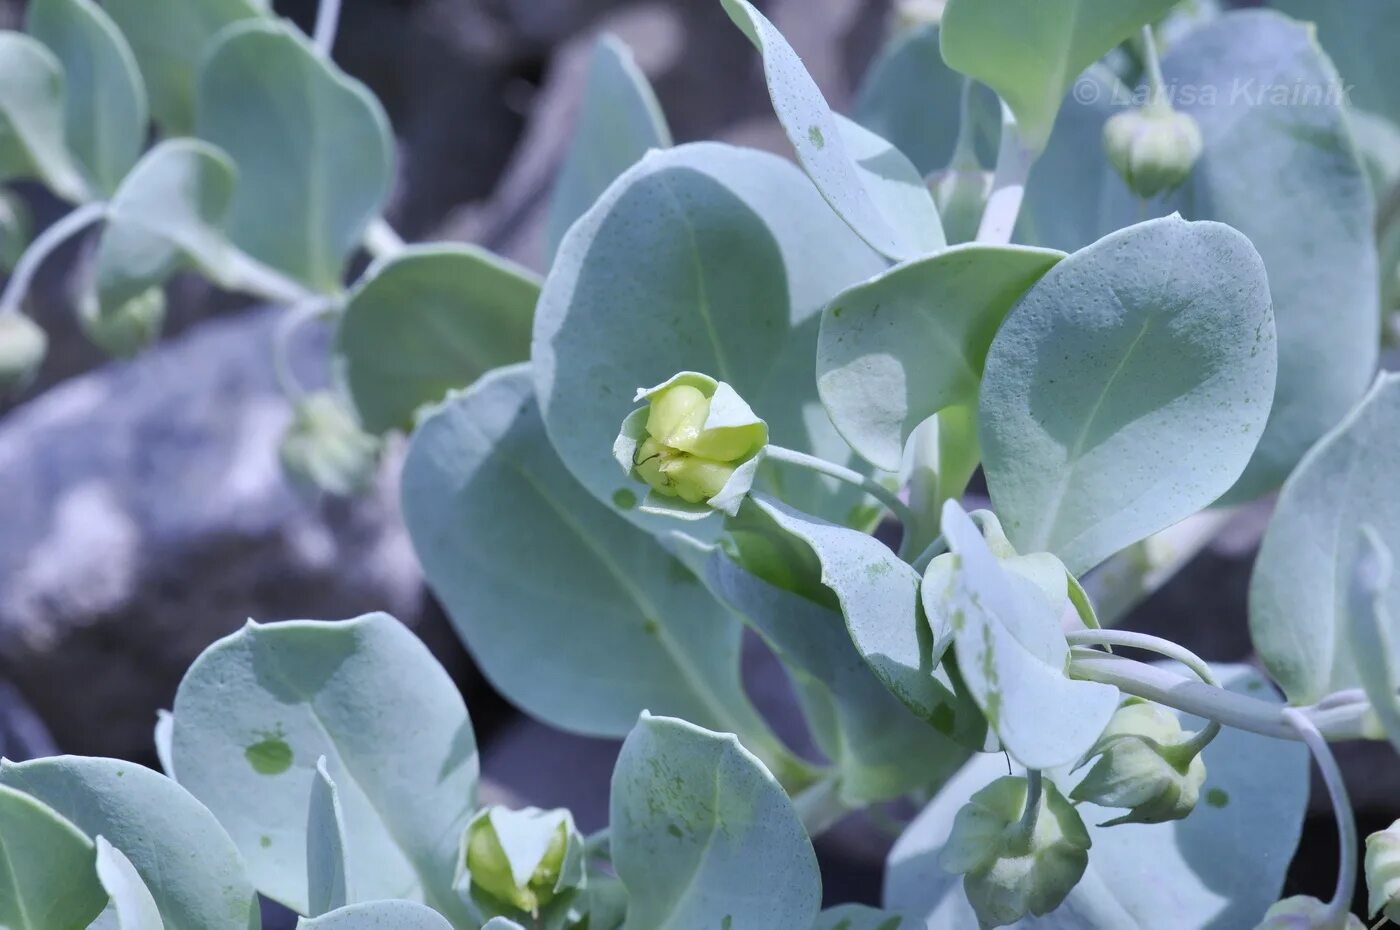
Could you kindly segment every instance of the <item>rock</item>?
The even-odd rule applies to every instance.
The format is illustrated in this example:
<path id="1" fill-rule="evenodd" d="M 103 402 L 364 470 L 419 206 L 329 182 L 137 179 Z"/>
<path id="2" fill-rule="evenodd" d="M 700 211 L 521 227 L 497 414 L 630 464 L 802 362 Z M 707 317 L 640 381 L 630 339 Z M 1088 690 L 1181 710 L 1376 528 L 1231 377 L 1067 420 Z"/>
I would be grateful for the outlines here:
<path id="1" fill-rule="evenodd" d="M 208 322 L 128 364 L 112 364 L 61 384 L 0 420 L 0 487 L 4 487 L 4 533 L 0 540 L 0 675 L 18 685 L 66 752 L 149 759 L 155 709 L 169 706 L 184 669 L 214 639 L 238 628 L 246 619 L 343 618 L 386 609 L 410 624 L 417 622 L 424 601 L 421 575 L 397 512 L 396 474 L 387 467 L 375 491 L 360 500 L 306 499 L 284 482 L 275 449 L 290 412 L 273 379 L 270 348 L 277 312 L 261 311 Z M 293 351 L 293 366 L 310 374 L 326 369 L 325 347 L 305 334 Z"/>

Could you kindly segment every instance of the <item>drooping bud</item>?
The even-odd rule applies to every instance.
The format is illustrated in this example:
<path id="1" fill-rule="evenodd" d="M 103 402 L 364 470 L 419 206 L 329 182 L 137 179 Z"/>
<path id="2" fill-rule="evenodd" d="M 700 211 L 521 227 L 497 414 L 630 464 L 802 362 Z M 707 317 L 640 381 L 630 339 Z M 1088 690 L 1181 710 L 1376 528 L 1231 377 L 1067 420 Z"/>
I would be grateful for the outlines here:
<path id="1" fill-rule="evenodd" d="M 1369 909 L 1372 920 L 1381 912 L 1393 923 L 1400 924 L 1400 819 L 1386 829 L 1372 834 L 1366 838 L 1365 872 L 1369 893 Z"/>
<path id="2" fill-rule="evenodd" d="M 1294 896 L 1280 901 L 1271 906 L 1255 930 L 1365 930 L 1365 926 L 1357 916 L 1344 912 L 1333 914 L 1329 905 L 1315 898 L 1304 896 Z"/>
<path id="3" fill-rule="evenodd" d="M 48 339 L 45 331 L 25 315 L 15 312 L 0 313 L 0 397 L 19 393 L 31 383 L 46 355 Z"/>
<path id="4" fill-rule="evenodd" d="M 1104 142 L 1109 161 L 1133 192 L 1144 199 L 1176 189 L 1186 180 L 1203 149 L 1203 141 L 1197 121 L 1189 114 L 1178 112 L 1164 102 L 1152 102 L 1143 108 L 1123 111 L 1113 115 L 1104 125 Z"/>
<path id="5" fill-rule="evenodd" d="M 1160 706 L 1136 697 L 1125 700 L 1085 759 L 1100 758 L 1070 794 L 1075 801 L 1087 801 L 1101 806 L 1128 809 L 1128 813 L 1104 823 L 1103 827 L 1129 823 L 1160 823 L 1184 818 L 1194 810 L 1207 772 L 1199 753 L 1188 741 L 1195 735 L 1184 730 L 1175 714 Z"/>
<path id="6" fill-rule="evenodd" d="M 649 403 L 626 417 L 614 446 L 614 455 L 626 471 L 651 487 L 646 508 L 692 518 L 706 515 L 713 509 L 733 514 L 749 490 L 762 451 L 768 440 L 768 428 L 730 386 L 698 373 L 682 372 L 659 386 L 639 390 L 635 398 Z"/>
<path id="7" fill-rule="evenodd" d="M 131 358 L 157 341 L 163 327 L 166 314 L 166 299 L 163 289 L 157 285 L 113 307 L 102 307 L 95 295 L 84 300 L 79 315 L 82 330 L 92 342 L 111 356 L 118 358 Z"/>
<path id="8" fill-rule="evenodd" d="M 486 917 L 529 915 L 536 918 L 558 899 L 562 904 L 566 892 L 586 887 L 583 841 L 568 810 L 541 810 L 533 807 L 515 810 L 491 806 L 478 812 L 464 833 L 457 885 Z"/>
<path id="9" fill-rule="evenodd" d="M 362 430 L 352 414 L 332 391 L 322 391 L 307 396 L 296 404 L 292 421 L 282 439 L 279 449 L 280 460 L 287 475 L 299 484 L 340 496 L 351 496 L 367 489 L 375 477 L 379 463 L 380 441 Z"/>
<path id="10" fill-rule="evenodd" d="M 975 240 L 980 222 L 993 187 L 994 175 L 975 164 L 967 167 L 954 166 L 935 172 L 928 177 L 927 183 L 936 204 L 948 244 L 954 245 Z"/>
<path id="11" fill-rule="evenodd" d="M 1091 842 L 1088 832 L 1074 807 L 1047 778 L 1043 783 L 1032 830 L 1024 829 L 1029 782 L 1024 778 L 1005 775 L 975 794 L 956 816 L 951 834 L 939 860 L 944 871 L 964 874 L 964 890 L 984 929 L 1012 924 L 1028 915 L 1042 916 L 1058 907 L 1084 874 Z"/>

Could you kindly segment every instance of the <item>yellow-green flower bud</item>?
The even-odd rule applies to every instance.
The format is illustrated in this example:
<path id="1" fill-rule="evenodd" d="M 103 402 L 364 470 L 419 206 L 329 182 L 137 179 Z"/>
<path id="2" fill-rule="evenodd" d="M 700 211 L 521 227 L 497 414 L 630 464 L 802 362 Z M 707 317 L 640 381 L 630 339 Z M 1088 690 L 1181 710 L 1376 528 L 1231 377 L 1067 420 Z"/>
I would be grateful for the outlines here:
<path id="1" fill-rule="evenodd" d="M 758 458 L 768 439 L 767 427 L 730 386 L 698 373 L 682 372 L 657 387 L 639 390 L 636 399 L 649 402 L 629 415 L 614 446 L 614 455 L 626 470 L 653 490 L 648 499 L 654 509 L 663 509 L 681 516 L 707 513 L 711 507 L 733 513 L 749 489 Z M 668 506 L 655 507 L 656 495 L 697 506 L 691 511 Z"/>
<path id="2" fill-rule="evenodd" d="M 1076 801 L 1087 801 L 1104 807 L 1127 808 L 1129 813 L 1104 823 L 1104 827 L 1126 823 L 1158 823 L 1185 818 L 1195 808 L 1207 770 L 1198 752 L 1187 744 L 1194 734 L 1184 731 L 1176 715 L 1160 706 L 1137 698 L 1130 698 L 1121 705 L 1086 758 L 1101 757 L 1069 795 Z"/>
<path id="3" fill-rule="evenodd" d="M 296 404 L 292 421 L 282 439 L 279 450 L 280 461 L 287 475 L 299 484 L 340 496 L 349 496 L 362 492 L 370 486 L 377 472 L 381 445 L 378 439 L 363 432 L 352 414 L 331 391 L 313 393 Z"/>
<path id="4" fill-rule="evenodd" d="M 458 887 L 467 892 L 485 916 L 537 915 L 567 891 L 585 887 L 586 879 L 582 854 L 582 839 L 567 811 L 530 808 L 515 811 L 494 806 L 480 811 L 468 826 L 464 839 Z"/>
<path id="5" fill-rule="evenodd" d="M 1315 898 L 1304 896 L 1295 896 L 1280 901 L 1271 906 L 1255 930 L 1365 930 L 1365 926 L 1357 916 L 1344 912 L 1335 916 L 1330 912 L 1329 905 Z"/>
<path id="6" fill-rule="evenodd" d="M 948 243 L 952 245 L 975 240 L 980 222 L 992 189 L 993 175 L 977 166 L 951 167 L 934 173 L 928 177 L 927 183 L 935 201 Z"/>
<path id="7" fill-rule="evenodd" d="M 1047 778 L 1043 783 L 1033 830 L 1027 836 L 1024 821 L 1029 786 L 1025 778 L 1004 776 L 973 795 L 956 816 L 949 839 L 939 858 L 944 871 L 964 874 L 964 891 L 984 929 L 1011 924 L 1029 915 L 1040 916 L 1057 908 L 1085 873 L 1091 841 L 1088 832 L 1074 807 Z"/>
<path id="8" fill-rule="evenodd" d="M 1388 829 L 1371 834 L 1366 840 L 1365 872 L 1369 894 L 1369 908 L 1372 919 L 1383 910 L 1386 917 L 1393 923 L 1400 924 L 1400 820 L 1396 820 Z"/>
<path id="9" fill-rule="evenodd" d="M 1191 115 L 1176 111 L 1164 103 L 1151 103 L 1142 109 L 1126 110 L 1113 115 L 1104 125 L 1104 142 L 1109 160 L 1131 190 L 1140 197 L 1149 198 L 1174 190 L 1186 180 L 1204 148 L 1199 125 Z"/>
<path id="10" fill-rule="evenodd" d="M 26 316 L 16 312 L 0 312 L 0 396 L 17 394 L 30 384 L 42 363 L 47 351 L 47 336 L 43 329 Z"/>
<path id="11" fill-rule="evenodd" d="M 113 308 L 102 308 L 95 296 L 84 302 L 79 318 L 84 332 L 91 341 L 110 355 L 119 358 L 131 358 L 158 340 L 166 315 L 166 299 L 162 287 L 153 287 L 127 300 Z"/>

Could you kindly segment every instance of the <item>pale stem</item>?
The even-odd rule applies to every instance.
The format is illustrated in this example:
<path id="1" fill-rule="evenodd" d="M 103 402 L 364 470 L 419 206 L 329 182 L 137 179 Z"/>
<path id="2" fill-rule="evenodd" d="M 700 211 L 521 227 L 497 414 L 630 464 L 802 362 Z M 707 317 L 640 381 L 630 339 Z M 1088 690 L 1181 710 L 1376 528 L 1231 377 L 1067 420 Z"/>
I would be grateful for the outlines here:
<path id="1" fill-rule="evenodd" d="M 1024 145 L 1011 110 L 1002 102 L 1002 133 L 991 192 L 978 229 L 976 240 L 983 243 L 1004 244 L 1010 241 L 1021 207 L 1030 170 L 1038 154 Z"/>
<path id="2" fill-rule="evenodd" d="M 63 243 L 92 224 L 104 218 L 106 214 L 107 204 L 103 202 L 93 202 L 76 208 L 54 223 L 35 238 L 17 262 L 3 292 L 0 296 L 0 315 L 20 312 L 22 304 L 34 277 L 44 261 Z"/>
<path id="3" fill-rule="evenodd" d="M 947 542 L 943 536 L 939 535 L 910 563 L 913 568 L 921 574 L 925 571 L 932 560 L 948 550 Z"/>
<path id="4" fill-rule="evenodd" d="M 764 455 L 769 459 L 807 469 L 836 479 L 860 488 L 886 506 L 905 527 L 912 526 L 915 521 L 914 515 L 896 493 L 873 479 L 854 470 L 802 452 L 775 445 L 768 445 Z"/>
<path id="5" fill-rule="evenodd" d="M 297 281 L 236 248 L 230 247 L 226 252 L 214 281 L 222 287 L 255 295 L 270 302 L 290 305 L 315 298 L 319 296 Z"/>
<path id="6" fill-rule="evenodd" d="M 391 258 L 406 248 L 406 243 L 387 221 L 380 217 L 371 221 L 366 230 L 363 240 L 364 247 L 374 258 L 379 259 Z"/>
<path id="7" fill-rule="evenodd" d="M 1160 106 L 1166 102 L 1166 88 L 1153 30 L 1150 25 L 1144 25 L 1142 29 L 1141 39 L 1143 48 L 1144 60 L 1149 86 L 1149 106 Z"/>
<path id="8" fill-rule="evenodd" d="M 276 380 L 284 395 L 295 404 L 306 396 L 306 392 L 293 370 L 290 359 L 290 347 L 297 333 L 303 326 L 328 314 L 332 305 L 331 298 L 318 295 L 303 300 L 289 307 L 277 324 L 273 337 L 273 363 Z"/>
<path id="9" fill-rule="evenodd" d="M 972 96 L 975 86 L 975 80 L 965 76 L 962 82 L 959 107 L 959 125 L 954 152 L 950 165 L 952 169 L 979 170 L 983 167 L 976 156 L 972 108 Z"/>
<path id="10" fill-rule="evenodd" d="M 1189 649 L 1171 641 L 1147 634 L 1128 631 L 1099 629 L 1095 630 L 1075 630 L 1065 635 L 1071 646 L 1094 645 L 1118 646 L 1153 652 L 1180 663 L 1196 674 L 1205 684 L 1219 689 L 1219 682 L 1209 664 Z M 1181 747 L 1193 757 L 1205 748 L 1219 733 L 1222 724 L 1212 719 L 1205 727 L 1183 743 Z"/>
<path id="11" fill-rule="evenodd" d="M 1312 753 L 1327 787 L 1336 816 L 1340 847 L 1340 859 L 1337 884 L 1333 897 L 1328 904 L 1329 925 L 1339 924 L 1344 915 L 1348 913 L 1357 879 L 1358 860 L 1357 853 L 1358 840 L 1355 819 L 1342 772 L 1326 740 L 1311 719 L 1298 708 L 1285 708 L 1282 717 L 1296 732 Z"/>
<path id="12" fill-rule="evenodd" d="M 1110 684 L 1127 693 L 1232 727 L 1276 738 L 1300 740 L 1298 732 L 1283 719 L 1284 706 L 1186 678 L 1171 670 L 1119 656 L 1076 647 L 1072 650 L 1068 673 L 1072 678 Z M 1367 716 L 1371 706 L 1365 702 L 1353 702 L 1338 706 L 1317 706 L 1298 709 L 1330 740 L 1367 739 Z"/>
<path id="13" fill-rule="evenodd" d="M 329 59 L 338 28 L 342 3 L 341 0 L 320 0 L 314 28 L 313 43 L 317 50 Z"/>
<path id="14" fill-rule="evenodd" d="M 1027 787 L 1026 805 L 1018 825 L 1018 830 L 1022 840 L 1028 848 L 1033 839 L 1040 813 L 1041 801 L 1043 790 L 1043 778 L 1041 770 L 1031 769 L 1026 772 Z"/>
<path id="15" fill-rule="evenodd" d="M 830 774 L 793 796 L 792 803 L 809 836 L 814 837 L 826 831 L 853 810 L 841 800 L 839 793 L 839 776 Z"/>

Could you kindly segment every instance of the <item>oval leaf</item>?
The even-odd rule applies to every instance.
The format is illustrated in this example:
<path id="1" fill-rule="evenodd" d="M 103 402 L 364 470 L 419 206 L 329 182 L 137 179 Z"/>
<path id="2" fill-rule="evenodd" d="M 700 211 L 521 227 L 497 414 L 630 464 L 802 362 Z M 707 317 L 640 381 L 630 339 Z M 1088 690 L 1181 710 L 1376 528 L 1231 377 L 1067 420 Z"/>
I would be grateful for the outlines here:
<path id="1" fill-rule="evenodd" d="M 0 870 L 0 925 L 9 930 L 84 930 L 103 911 L 108 897 L 94 870 L 94 845 L 84 834 L 43 802 L 12 788 L 0 784 L 0 862 L 7 866 Z"/>
<path id="2" fill-rule="evenodd" d="M 775 156 L 705 142 L 652 153 L 623 175 L 568 233 L 543 288 L 536 316 L 532 352 L 537 393 L 551 440 L 569 469 L 597 497 L 640 525 L 671 531 L 677 523 L 615 505 L 631 501 L 639 490 L 612 458 L 611 447 L 638 387 L 662 383 L 680 371 L 704 372 L 731 385 L 770 427 L 772 441 L 841 462 L 850 459 L 850 450 L 831 427 L 815 394 L 813 364 L 820 310 L 837 291 L 885 267 L 831 212 L 799 170 Z M 834 491 L 826 480 L 769 466 L 757 485 L 781 490 L 783 499 L 808 511 L 840 518 L 859 500 L 850 491 Z"/>
<path id="3" fill-rule="evenodd" d="M 469 245 L 413 246 L 371 267 L 348 298 L 336 340 L 348 386 L 365 429 L 375 432 L 411 428 L 417 411 L 426 404 L 440 402 L 450 389 L 466 387 L 488 369 L 528 359 L 532 319 L 540 285 L 534 274 L 490 253 Z"/>
<path id="4" fill-rule="evenodd" d="M 974 0 L 949 0 L 941 22 L 941 48 L 947 65 L 986 84 L 998 92 L 1015 114 L 1022 143 L 1037 153 L 1044 148 L 1067 90 L 1085 69 L 1140 29 L 1167 14 L 1176 0 L 1002 0 L 993 4 Z"/>
<path id="5" fill-rule="evenodd" d="M 379 215 L 392 179 L 392 142 L 388 121 L 378 100 L 360 83 L 347 77 L 291 26 L 269 21 L 252 20 L 224 29 L 204 60 L 198 84 L 197 135 L 225 149 L 239 168 L 239 184 L 233 199 L 229 229 L 234 242 L 254 257 L 324 292 L 338 290 L 347 256 L 358 246 L 370 221 Z"/>
<path id="6" fill-rule="evenodd" d="M 650 83 L 637 65 L 630 50 L 617 37 L 607 33 L 596 42 L 585 79 L 581 105 L 571 141 L 551 195 L 546 226 L 548 255 L 553 257 L 569 227 L 593 205 L 611 183 L 653 148 L 667 148 L 672 144 L 670 131 Z"/>
<path id="7" fill-rule="evenodd" d="M 256 921 L 257 901 L 237 850 L 218 820 L 183 787 L 142 765 L 111 759 L 66 756 L 0 765 L 0 784 L 26 793 L 46 803 L 91 838 L 101 836 L 124 851 L 152 895 L 165 922 L 174 928 L 197 927 L 213 930 L 245 930 Z"/>
<path id="8" fill-rule="evenodd" d="M 110 897 L 109 907 L 115 912 L 117 927 L 121 930 L 164 930 L 164 922 L 155 899 L 129 858 L 101 836 L 96 837 L 96 871 L 102 885 Z"/>
<path id="9" fill-rule="evenodd" d="M 1400 122 L 1400 63 L 1393 54 L 1393 45 L 1388 39 L 1400 32 L 1400 7 L 1388 0 L 1357 0 L 1344 6 L 1325 0 L 1268 0 L 1267 5 L 1314 27 L 1317 39 L 1342 73 L 1349 101 L 1355 107 L 1383 115 Z"/>
<path id="10" fill-rule="evenodd" d="M 53 51 L 62 64 L 66 80 L 66 139 L 68 147 L 86 168 L 94 189 L 105 196 L 113 193 L 144 148 L 148 126 L 147 99 L 134 56 L 124 37 L 105 11 L 90 0 L 32 0 L 27 11 L 26 29 Z"/>
<path id="11" fill-rule="evenodd" d="M 763 55 L 766 79 L 774 110 L 801 164 L 828 203 L 857 234 L 879 252 L 895 260 L 930 254 L 946 245 L 937 210 L 922 177 L 907 158 L 885 140 L 856 123 L 834 114 L 798 56 L 774 25 L 745 0 L 721 0 L 731 18 Z"/>
<path id="12" fill-rule="evenodd" d="M 952 247 L 936 255 L 906 263 L 838 295 L 824 311 L 817 351 L 818 391 L 835 426 L 856 451 L 880 469 L 898 472 L 907 440 L 919 423 L 948 406 L 975 403 L 987 350 L 1007 311 L 1064 253 L 1020 246 L 968 244 Z"/>
<path id="13" fill-rule="evenodd" d="M 1291 854 L 1299 839 L 1308 790 L 1308 755 L 1302 744 L 1226 728 L 1203 752 L 1208 775 L 1198 807 L 1185 820 L 1155 825 L 1097 826 L 1120 812 L 1085 803 L 1078 806 L 1092 839 L 1087 872 L 1062 905 L 1050 914 L 1011 925 L 1026 930 L 1181 930 L 1185 928 L 1250 928 L 1279 896 Z M 962 891 L 961 876 L 946 873 L 937 863 L 957 813 L 972 794 L 1006 772 L 1006 760 L 996 755 L 981 755 L 960 772 L 905 831 L 887 861 L 884 904 L 924 916 L 928 930 L 966 930 L 978 923 Z M 1219 666 L 1216 673 L 1229 688 L 1256 696 L 1269 685 L 1256 673 L 1244 666 Z M 1061 771 L 1047 773 L 1067 793 L 1083 771 L 1072 775 Z"/>
<path id="14" fill-rule="evenodd" d="M 1250 586 L 1249 618 L 1252 640 L 1267 670 L 1294 704 L 1310 704 L 1339 689 L 1360 685 L 1346 620 L 1348 594 L 1361 550 L 1360 525 L 1369 524 L 1392 553 L 1400 549 L 1400 498 L 1395 493 L 1395 462 L 1400 460 L 1400 375 L 1382 375 L 1359 406 L 1308 453 L 1285 484 L 1262 543 Z M 1400 587 L 1391 587 L 1378 606 L 1392 616 L 1400 616 Z"/>
<path id="15" fill-rule="evenodd" d="M 1269 412 L 1276 370 L 1273 321 L 1264 266 L 1246 238 L 1219 223 L 1188 223 L 1171 216 L 1122 230 L 1069 257 L 1044 276 L 1008 315 L 988 353 L 980 400 L 980 434 L 988 485 L 995 509 L 1018 552 L 1052 551 L 1078 576 L 1119 550 L 1206 507 L 1234 484 L 1253 453 Z"/>
<path id="16" fill-rule="evenodd" d="M 525 365 L 494 372 L 428 414 L 415 432 L 402 475 L 403 516 L 430 584 L 488 678 L 514 703 L 559 728 L 595 736 L 622 737 L 644 708 L 662 709 L 752 738 L 767 732 L 744 696 L 739 679 L 740 626 L 706 595 L 696 578 L 653 538 L 600 505 L 570 476 L 549 445 Z"/>
<path id="17" fill-rule="evenodd" d="M 349 869 L 347 884 L 361 896 L 424 899 L 447 914 L 465 916 L 451 888 L 458 840 L 473 809 L 478 766 L 473 730 L 455 684 L 422 644 L 404 625 L 382 613 L 341 622 L 292 621 L 264 626 L 254 623 L 214 644 L 190 667 L 175 699 L 174 763 L 183 785 L 210 807 L 235 840 L 258 890 L 304 914 L 308 906 L 306 824 L 317 760 L 324 755 L 342 802 Z M 236 682 L 238 702 L 229 703 L 230 682 Z"/>
<path id="18" fill-rule="evenodd" d="M 681 720 L 644 714 L 624 743 L 612 779 L 610 812 L 612 861 L 629 894 L 626 930 L 690 930 L 697 927 L 722 927 L 726 930 L 770 930 L 777 927 L 809 927 L 820 907 L 821 883 L 814 851 L 789 797 L 766 769 L 731 736 L 710 732 Z"/>
<path id="19" fill-rule="evenodd" d="M 297 920 L 297 930 L 452 930 L 452 924 L 436 911 L 417 903 L 400 900 L 383 900 L 373 902 L 350 905 L 316 918 Z"/>
<path id="20" fill-rule="evenodd" d="M 312 783 L 307 823 L 307 874 L 309 909 L 308 916 L 319 916 L 347 904 L 350 896 L 347 889 L 346 838 L 344 819 L 338 789 L 327 768 L 326 757 L 317 759 L 315 776 Z"/>
<path id="21" fill-rule="evenodd" d="M 36 178 L 61 197 L 71 201 L 83 201 L 89 194 L 87 185 L 65 143 L 65 78 L 62 64 L 41 42 L 17 32 L 0 30 L 0 181 L 18 178 Z"/>

